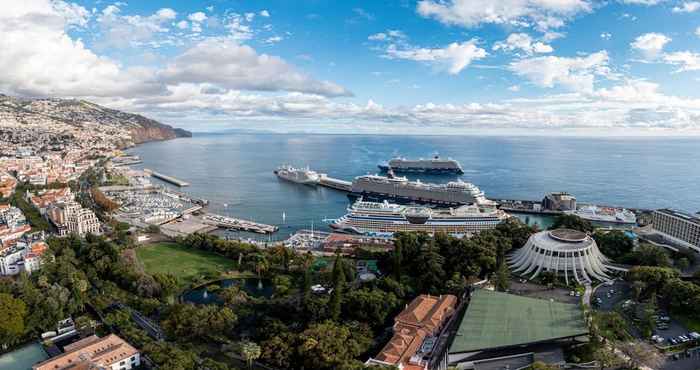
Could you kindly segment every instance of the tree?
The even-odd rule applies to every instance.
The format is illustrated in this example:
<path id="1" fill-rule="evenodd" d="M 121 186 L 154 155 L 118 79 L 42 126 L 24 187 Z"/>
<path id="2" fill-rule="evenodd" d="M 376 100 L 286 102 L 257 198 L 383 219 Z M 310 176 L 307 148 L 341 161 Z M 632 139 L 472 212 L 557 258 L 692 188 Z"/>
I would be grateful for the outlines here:
<path id="1" fill-rule="evenodd" d="M 245 341 L 240 344 L 240 353 L 243 358 L 246 362 L 249 369 L 252 369 L 253 362 L 258 359 L 261 355 L 261 348 L 258 344 L 249 341 Z"/>
<path id="2" fill-rule="evenodd" d="M 505 262 L 502 262 L 500 267 L 496 273 L 495 286 L 498 291 L 504 292 L 508 290 L 510 285 L 510 273 L 508 268 Z"/>
<path id="3" fill-rule="evenodd" d="M 393 259 L 393 269 L 394 279 L 397 281 L 401 281 L 401 270 L 403 261 L 402 250 L 402 243 L 398 243 L 394 246 Z"/>
<path id="4" fill-rule="evenodd" d="M 162 298 L 163 296 L 169 302 L 173 302 L 173 294 L 177 291 L 178 285 L 179 287 L 178 281 L 175 275 L 167 273 L 154 273 L 153 276 L 154 280 L 159 284 Z"/>
<path id="5" fill-rule="evenodd" d="M 419 267 L 418 276 L 420 276 L 418 283 L 420 291 L 431 294 L 440 294 L 442 285 L 444 282 L 445 271 L 443 269 L 444 257 L 439 254 L 433 242 L 426 242 L 423 247 L 418 258 L 417 265 Z"/>
<path id="6" fill-rule="evenodd" d="M 313 324 L 299 335 L 299 345 L 297 350 L 305 368 L 314 369 L 337 369 L 340 365 L 352 360 L 367 350 L 372 342 L 371 332 L 362 326 L 358 327 L 352 327 L 331 321 L 326 321 L 321 323 Z"/>
<path id="7" fill-rule="evenodd" d="M 632 251 L 634 244 L 633 240 L 620 230 L 610 230 L 612 231 L 601 232 L 599 231 L 594 233 L 593 236 L 601 252 L 606 256 L 614 260 L 615 260 L 623 256 Z"/>
<path id="8" fill-rule="evenodd" d="M 690 261 L 687 258 L 683 257 L 679 259 L 678 259 L 676 263 L 676 265 L 678 268 L 678 269 L 682 271 L 687 269 L 690 265 Z"/>
<path id="9" fill-rule="evenodd" d="M 621 261 L 629 264 L 633 264 L 643 266 L 669 267 L 672 265 L 669 253 L 662 247 L 645 243 L 640 246 L 639 250 L 630 254 L 628 260 Z"/>
<path id="10" fill-rule="evenodd" d="M 5 345 L 13 344 L 24 334 L 25 328 L 25 319 L 27 315 L 27 308 L 25 303 L 21 300 L 13 297 L 12 295 L 4 293 L 0 293 L 0 321 L 0 344 Z"/>
<path id="11" fill-rule="evenodd" d="M 344 263 L 342 257 L 338 254 L 335 261 L 332 273 L 333 281 L 333 290 L 331 294 L 330 307 L 330 313 L 333 320 L 339 320 L 342 310 L 343 292 L 345 288 L 345 280 L 346 282 Z"/>
<path id="12" fill-rule="evenodd" d="M 302 283 L 302 304 L 305 308 L 311 297 L 311 289 L 312 281 L 310 267 L 305 267 Z"/>
<path id="13" fill-rule="evenodd" d="M 593 231 L 593 227 L 590 222 L 575 215 L 569 214 L 563 214 L 556 217 L 550 229 L 558 229 L 563 228 L 576 230 L 587 233 Z"/>
<path id="14" fill-rule="evenodd" d="M 385 292 L 379 289 L 374 289 L 362 288 L 364 289 L 351 290 L 347 295 L 344 304 L 345 317 L 367 323 L 374 327 L 382 327 L 390 313 L 396 310 L 401 303 L 393 292 Z"/>

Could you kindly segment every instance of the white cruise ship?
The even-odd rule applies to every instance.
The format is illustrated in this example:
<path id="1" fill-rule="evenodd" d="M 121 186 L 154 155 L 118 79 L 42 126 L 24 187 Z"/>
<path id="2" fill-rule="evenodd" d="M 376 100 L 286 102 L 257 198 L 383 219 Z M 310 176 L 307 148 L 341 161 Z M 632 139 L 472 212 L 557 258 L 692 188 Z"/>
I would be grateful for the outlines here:
<path id="1" fill-rule="evenodd" d="M 424 183 L 418 180 L 410 181 L 405 177 L 396 177 L 390 170 L 388 176 L 368 175 L 356 177 L 352 182 L 351 195 L 360 198 L 372 200 L 387 200 L 398 203 L 413 203 L 430 204 L 444 206 L 456 206 L 468 204 L 474 204 L 494 207 L 496 203 L 486 198 L 483 191 L 473 184 L 459 180 L 441 184 Z"/>
<path id="2" fill-rule="evenodd" d="M 605 207 L 601 207 L 593 205 L 586 205 L 588 206 L 583 206 L 574 211 L 569 212 L 584 219 L 595 223 L 610 224 L 615 224 L 636 225 L 637 221 L 636 216 L 633 212 L 626 209 Z"/>
<path id="3" fill-rule="evenodd" d="M 451 158 L 443 159 L 438 156 L 436 156 L 430 159 L 408 159 L 401 157 L 394 158 L 385 163 L 380 164 L 378 165 L 379 169 L 385 172 L 391 170 L 398 173 L 402 172 L 417 173 L 442 174 L 463 174 L 464 172 L 459 162 Z"/>
<path id="4" fill-rule="evenodd" d="M 289 181 L 301 184 L 312 185 L 317 185 L 320 179 L 320 175 L 317 172 L 313 171 L 308 168 L 295 168 L 289 165 L 284 165 L 277 168 L 273 173 L 280 178 Z"/>
<path id="5" fill-rule="evenodd" d="M 492 229 L 510 216 L 494 206 L 464 205 L 456 208 L 434 209 L 426 207 L 407 206 L 394 204 L 385 201 L 380 203 L 360 200 L 348 208 L 348 213 L 330 224 L 331 228 L 345 232 L 368 235 L 391 235 L 396 232 L 403 232 L 417 231 L 430 233 L 443 232 L 459 236 L 470 235 L 488 229 Z"/>

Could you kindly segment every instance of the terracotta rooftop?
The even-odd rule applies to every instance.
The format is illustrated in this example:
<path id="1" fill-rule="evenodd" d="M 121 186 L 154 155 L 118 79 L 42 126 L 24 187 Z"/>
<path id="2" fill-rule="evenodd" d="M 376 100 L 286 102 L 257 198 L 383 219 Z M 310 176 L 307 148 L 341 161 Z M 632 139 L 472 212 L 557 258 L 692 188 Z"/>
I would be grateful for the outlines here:
<path id="1" fill-rule="evenodd" d="M 136 349 L 119 337 L 113 334 L 101 338 L 94 336 L 87 337 L 79 341 L 65 347 L 65 353 L 39 364 L 33 366 L 33 370 L 40 370 L 87 369 L 94 365 L 105 367 L 110 367 L 111 365 L 127 359 L 138 353 Z"/>
<path id="2" fill-rule="evenodd" d="M 394 335 L 374 359 L 391 364 L 405 364 L 405 369 L 413 369 L 407 366 L 414 366 L 417 370 L 423 367 L 408 364 L 409 360 L 418 352 L 422 344 L 427 337 L 437 334 L 449 317 L 454 313 L 458 298 L 452 295 L 444 295 L 439 297 L 427 295 L 421 295 L 416 298 L 395 318 Z"/>

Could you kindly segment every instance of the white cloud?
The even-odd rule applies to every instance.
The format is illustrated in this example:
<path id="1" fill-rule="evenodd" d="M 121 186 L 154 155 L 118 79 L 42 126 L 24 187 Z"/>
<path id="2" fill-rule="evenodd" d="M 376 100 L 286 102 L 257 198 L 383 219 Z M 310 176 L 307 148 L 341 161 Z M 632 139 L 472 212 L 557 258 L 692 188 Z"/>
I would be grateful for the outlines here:
<path id="1" fill-rule="evenodd" d="M 502 50 L 511 52 L 519 50 L 527 54 L 540 53 L 549 53 L 553 52 L 553 48 L 549 45 L 538 41 L 535 42 L 530 35 L 523 33 L 513 33 L 508 36 L 506 40 L 497 42 L 493 45 L 493 51 Z"/>
<path id="2" fill-rule="evenodd" d="M 124 68 L 118 63 L 110 59 L 96 55 L 79 40 L 74 40 L 64 31 L 77 22 L 73 12 L 71 16 L 66 16 L 67 5 L 61 1 L 33 0 L 7 3 L 0 14 L 0 83 L 0 90 L 8 93 L 33 96 L 72 96 L 76 97 L 97 96 L 138 96 L 144 94 L 157 94 L 163 92 L 162 85 L 154 81 L 152 70 L 141 68 Z"/>
<path id="3" fill-rule="evenodd" d="M 263 43 L 272 44 L 273 44 L 281 42 L 284 39 L 280 36 L 271 36 L 273 37 L 269 37 L 263 41 L 265 42 Z"/>
<path id="4" fill-rule="evenodd" d="M 183 30 L 189 28 L 189 23 L 187 21 L 183 20 L 179 22 L 176 25 L 178 28 Z"/>
<path id="5" fill-rule="evenodd" d="M 695 71 L 700 70 L 700 53 L 695 53 L 688 51 L 683 51 L 679 52 L 669 53 L 663 55 L 663 61 L 669 64 L 676 65 L 681 66 L 676 72 Z"/>
<path id="6" fill-rule="evenodd" d="M 609 59 L 608 55 L 606 51 L 600 51 L 584 57 L 577 57 L 571 58 L 552 56 L 536 57 L 512 62 L 509 66 L 509 69 L 516 74 L 529 80 L 537 86 L 551 88 L 557 85 L 561 85 L 573 91 L 582 92 L 590 92 L 594 90 L 594 85 L 596 76 L 603 77 L 611 77 L 612 74 L 608 65 Z"/>
<path id="7" fill-rule="evenodd" d="M 692 13 L 697 11 L 700 10 L 700 2 L 696 1 L 687 1 L 682 4 L 682 5 L 674 7 L 672 11 L 676 13 Z"/>
<path id="8" fill-rule="evenodd" d="M 406 47 L 399 47 L 395 44 L 390 44 L 385 51 L 384 57 L 391 59 L 399 59 L 410 60 L 430 64 L 446 70 L 449 74 L 457 75 L 473 61 L 486 57 L 487 52 L 476 45 L 476 39 L 472 39 L 461 43 L 454 42 L 443 48 L 428 48 Z"/>
<path id="9" fill-rule="evenodd" d="M 368 40 L 375 41 L 403 40 L 408 38 L 402 31 L 398 30 L 387 30 L 387 31 L 374 34 L 368 36 Z"/>
<path id="10" fill-rule="evenodd" d="M 625 4 L 651 6 L 659 4 L 668 0 L 621 0 L 619 1 Z"/>
<path id="11" fill-rule="evenodd" d="M 508 90 L 513 92 L 517 92 L 520 91 L 520 86 L 518 85 L 513 85 L 509 87 L 508 86 Z"/>
<path id="12" fill-rule="evenodd" d="M 169 8 L 164 8 L 160 9 L 150 16 L 128 15 L 122 15 L 119 7 L 115 5 L 109 5 L 103 9 L 97 20 L 102 36 L 98 43 L 101 48 L 120 48 L 141 46 L 146 43 L 152 40 L 156 35 L 166 33 L 170 30 L 167 27 L 169 22 L 176 18 L 177 13 L 173 10 Z"/>
<path id="13" fill-rule="evenodd" d="M 422 16 L 428 18 L 434 18 L 444 24 L 461 26 L 471 28 L 486 24 L 497 24 L 515 26 L 531 26 L 541 30 L 555 29 L 563 26 L 567 20 L 580 13 L 586 13 L 592 11 L 592 4 L 587 0 L 420 0 L 417 6 L 417 12 Z"/>
<path id="14" fill-rule="evenodd" d="M 199 23 L 203 22 L 208 19 L 208 18 L 205 13 L 201 12 L 196 12 L 191 14 L 190 15 L 189 13 L 188 18 L 190 21 Z"/>
<path id="15" fill-rule="evenodd" d="M 666 44 L 673 40 L 672 39 L 662 34 L 658 33 L 648 33 L 640 36 L 635 39 L 630 45 L 632 48 L 637 50 L 642 53 L 643 56 L 648 59 L 654 59 L 659 56 Z"/>
<path id="16" fill-rule="evenodd" d="M 170 84 L 189 83 L 210 83 L 228 89 L 270 91 L 295 91 L 330 96 L 348 96 L 352 94 L 343 87 L 328 81 L 318 81 L 305 74 L 300 72 L 279 57 L 262 54 L 258 54 L 252 47 L 241 45 L 231 38 L 209 38 L 198 43 L 168 64 L 160 74 L 161 78 Z"/>
<path id="17" fill-rule="evenodd" d="M 87 26 L 90 16 L 90 12 L 83 7 L 74 3 L 67 3 L 63 1 L 56 1 L 52 4 L 55 11 L 61 15 L 69 26 L 72 25 L 83 27 Z"/>
<path id="18" fill-rule="evenodd" d="M 228 14 L 225 20 L 224 25 L 229 31 L 231 36 L 235 39 L 241 41 L 252 39 L 254 33 L 253 30 L 248 23 L 249 23 L 245 16 L 237 13 Z"/>
<path id="19" fill-rule="evenodd" d="M 270 17 L 270 14 L 268 10 L 261 10 L 259 13 L 260 16 L 265 17 Z"/>
<path id="20" fill-rule="evenodd" d="M 600 34 L 601 39 L 606 40 L 610 40 L 612 38 L 612 34 L 608 32 L 604 32 Z"/>

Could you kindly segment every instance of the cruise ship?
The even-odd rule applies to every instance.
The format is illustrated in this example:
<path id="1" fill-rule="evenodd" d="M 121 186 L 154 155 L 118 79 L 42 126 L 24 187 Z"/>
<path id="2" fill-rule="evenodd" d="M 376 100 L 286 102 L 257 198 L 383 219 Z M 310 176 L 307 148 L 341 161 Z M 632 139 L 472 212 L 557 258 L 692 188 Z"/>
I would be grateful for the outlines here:
<path id="1" fill-rule="evenodd" d="M 387 200 L 397 203 L 408 203 L 429 204 L 441 206 L 455 206 L 473 204 L 495 207 L 496 203 L 487 199 L 482 191 L 473 184 L 459 180 L 442 184 L 423 183 L 419 181 L 410 181 L 405 177 L 394 176 L 390 170 L 388 176 L 374 175 L 359 176 L 353 180 L 350 194 L 351 198 L 362 198 L 368 200 Z"/>
<path id="2" fill-rule="evenodd" d="M 338 231 L 357 234 L 377 236 L 389 236 L 397 232 L 426 232 L 432 234 L 438 232 L 443 232 L 453 235 L 460 236 L 471 235 L 480 231 L 494 228 L 510 216 L 494 206 L 463 205 L 456 208 L 433 209 L 426 207 L 407 206 L 382 202 L 372 202 L 359 200 L 347 209 L 348 213 L 331 223 L 330 227 Z"/>
<path id="3" fill-rule="evenodd" d="M 389 171 L 390 169 L 397 173 L 419 173 L 442 174 L 463 174 L 464 172 L 458 161 L 449 158 L 443 159 L 438 156 L 436 156 L 430 159 L 425 159 L 421 158 L 416 160 L 412 160 L 401 157 L 394 158 L 385 163 L 379 164 L 378 166 L 381 171 Z"/>
<path id="4" fill-rule="evenodd" d="M 284 165 L 279 167 L 273 171 L 275 175 L 282 179 L 293 182 L 301 184 L 310 185 L 317 185 L 320 179 L 320 175 L 317 172 L 313 171 L 308 168 L 295 168 L 288 165 Z"/>
<path id="5" fill-rule="evenodd" d="M 631 211 L 625 209 L 605 207 L 601 207 L 593 205 L 586 206 L 582 206 L 575 211 L 569 212 L 586 220 L 593 222 L 593 223 L 608 224 L 636 225 L 637 221 L 636 215 Z"/>

